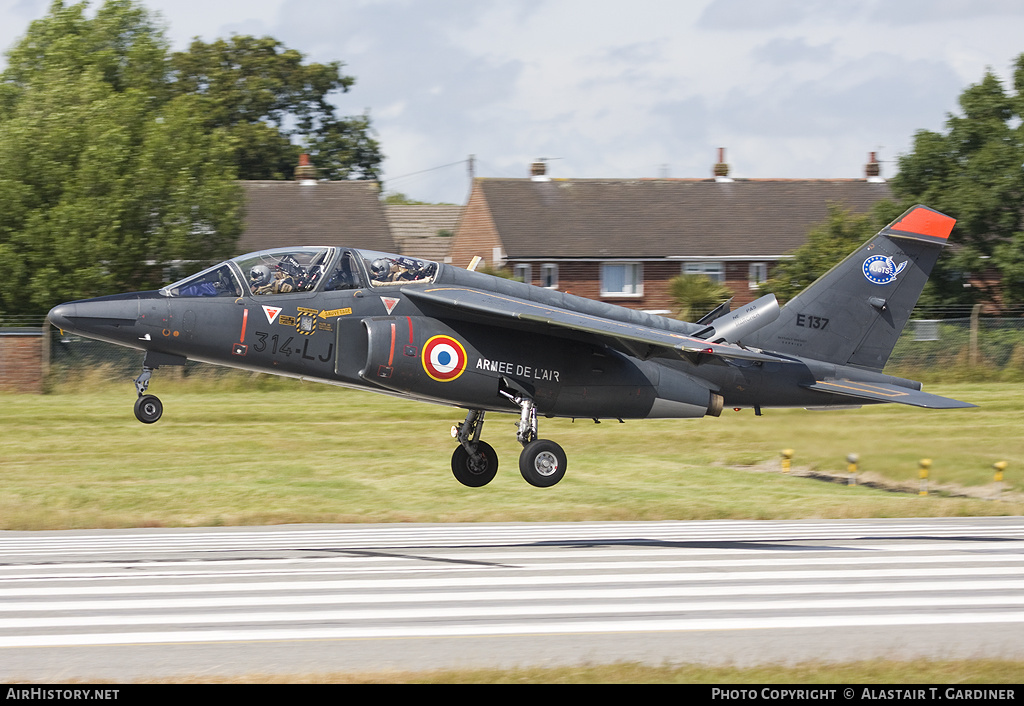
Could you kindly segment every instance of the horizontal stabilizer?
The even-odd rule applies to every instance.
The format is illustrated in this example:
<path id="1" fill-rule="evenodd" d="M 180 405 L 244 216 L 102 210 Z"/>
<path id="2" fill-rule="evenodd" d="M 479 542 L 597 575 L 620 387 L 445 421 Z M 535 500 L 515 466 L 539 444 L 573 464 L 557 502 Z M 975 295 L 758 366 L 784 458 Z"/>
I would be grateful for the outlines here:
<path id="1" fill-rule="evenodd" d="M 841 379 L 820 381 L 804 386 L 810 389 L 874 402 L 897 403 L 932 409 L 951 409 L 976 407 L 976 405 L 893 384 L 873 382 L 869 383 Z"/>

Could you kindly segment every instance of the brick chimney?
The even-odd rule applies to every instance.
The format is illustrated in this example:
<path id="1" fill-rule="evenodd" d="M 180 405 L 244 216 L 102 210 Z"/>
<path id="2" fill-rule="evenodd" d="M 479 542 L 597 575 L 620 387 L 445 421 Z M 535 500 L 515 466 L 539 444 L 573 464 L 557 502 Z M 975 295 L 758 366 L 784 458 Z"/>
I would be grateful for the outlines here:
<path id="1" fill-rule="evenodd" d="M 868 182 L 875 183 L 884 183 L 885 179 L 880 176 L 880 163 L 877 161 L 876 152 L 869 152 L 869 159 L 865 167 L 865 176 Z"/>
<path id="2" fill-rule="evenodd" d="M 300 156 L 299 164 L 294 171 L 294 178 L 302 184 L 307 185 L 315 185 L 318 178 L 318 171 L 316 167 L 312 165 L 308 154 L 303 153 Z"/>
<path id="3" fill-rule="evenodd" d="M 718 148 L 718 162 L 713 166 L 713 171 L 716 181 L 721 182 L 730 182 L 733 180 L 728 177 L 729 171 L 729 166 L 725 161 L 725 148 Z"/>
<path id="4" fill-rule="evenodd" d="M 547 176 L 546 169 L 546 161 L 540 158 L 531 163 L 530 168 L 530 177 L 532 181 L 550 181 L 550 177 Z"/>

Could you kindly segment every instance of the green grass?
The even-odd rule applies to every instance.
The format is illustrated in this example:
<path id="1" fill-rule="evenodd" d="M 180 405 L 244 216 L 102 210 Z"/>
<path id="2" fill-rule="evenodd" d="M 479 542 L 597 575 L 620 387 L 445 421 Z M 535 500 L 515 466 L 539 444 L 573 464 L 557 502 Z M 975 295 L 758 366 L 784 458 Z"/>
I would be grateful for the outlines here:
<path id="1" fill-rule="evenodd" d="M 1024 489 L 1024 387 L 997 383 L 936 386 L 928 390 L 980 404 L 980 409 L 933 411 L 890 405 L 847 411 L 768 410 L 758 419 L 748 410 L 700 420 L 604 421 L 541 420 L 541 436 L 562 443 L 570 459 L 567 477 L 553 489 L 533 489 L 518 474 L 514 415 L 488 415 L 483 436 L 496 448 L 502 465 L 494 482 L 480 490 L 460 486 L 450 473 L 450 458 L 454 445 L 447 428 L 464 417 L 460 410 L 296 381 L 238 375 L 210 379 L 155 380 L 151 388 L 165 403 L 164 419 L 153 425 L 138 424 L 131 411 L 135 393 L 130 384 L 63 386 L 56 395 L 0 395 L 0 530 L 154 526 L 196 526 L 306 522 L 382 522 L 766 519 L 1024 514 L 1024 503 L 1011 500 Z M 795 468 L 842 471 L 847 453 L 859 453 L 863 471 L 916 485 L 920 457 L 932 458 L 932 483 L 982 487 L 992 482 L 992 462 L 1007 460 L 1005 503 L 844 486 L 774 473 L 782 448 L 793 448 Z"/>
<path id="2" fill-rule="evenodd" d="M 842 684 L 878 684 L 913 689 L 929 684 L 940 685 L 937 695 L 945 697 L 947 688 L 963 685 L 1005 684 L 1014 685 L 1024 682 L 1024 663 L 1012 660 L 978 659 L 958 661 L 921 660 L 911 661 L 869 660 L 845 664 L 809 663 L 789 666 L 769 665 L 754 667 L 715 667 L 695 665 L 676 665 L 654 666 L 632 663 L 551 668 L 452 670 L 416 672 L 336 673 L 283 675 L 248 675 L 226 679 L 208 678 L 161 680 L 161 683 L 236 683 L 259 684 L 277 683 L 306 684 L 515 684 L 524 683 L 575 684 L 685 684 L 752 685 L 804 684 L 841 685 L 833 700 L 842 700 Z M 855 698 L 860 699 L 862 693 L 857 689 Z"/>
<path id="3" fill-rule="evenodd" d="M 927 411 L 891 405 L 844 411 L 768 410 L 758 419 L 748 410 L 700 420 L 606 422 L 541 420 L 541 434 L 562 444 L 569 455 L 569 474 L 551 490 L 529 487 L 518 475 L 514 415 L 488 415 L 484 436 L 500 454 L 499 476 L 484 489 L 464 488 L 451 477 L 449 462 L 454 443 L 446 431 L 464 415 L 460 410 L 262 376 L 231 375 L 185 379 L 161 375 L 150 388 L 165 402 L 165 417 L 155 425 L 141 425 L 132 417 L 133 387 L 96 383 L 100 373 L 45 395 L 0 395 L 0 529 L 37 529 L 324 522 L 395 522 L 821 518 L 1024 514 L 1024 502 L 996 502 L 851 487 L 780 474 L 779 450 L 793 448 L 795 468 L 842 472 L 848 452 L 860 454 L 862 470 L 893 480 L 916 483 L 920 457 L 933 459 L 932 482 L 973 487 L 991 483 L 993 461 L 1007 460 L 1007 490 L 1024 491 L 1024 388 L 1014 384 L 982 383 L 928 386 L 929 391 L 980 404 L 979 410 Z M 248 675 L 223 681 L 251 683 L 433 683 L 978 684 L 1019 684 L 1024 678 L 1022 661 L 977 659 L 950 662 L 877 660 L 847 664 L 766 665 L 752 668 L 621 664 L 539 669 L 277 675 Z"/>

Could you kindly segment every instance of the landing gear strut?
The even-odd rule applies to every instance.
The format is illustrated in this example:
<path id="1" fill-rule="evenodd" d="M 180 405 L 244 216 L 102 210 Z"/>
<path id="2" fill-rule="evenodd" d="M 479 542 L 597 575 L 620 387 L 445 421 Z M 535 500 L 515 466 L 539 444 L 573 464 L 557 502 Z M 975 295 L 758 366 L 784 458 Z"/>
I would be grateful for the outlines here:
<path id="1" fill-rule="evenodd" d="M 453 453 L 451 462 L 453 474 L 458 481 L 469 487 L 482 487 L 494 479 L 498 466 L 497 455 L 492 447 L 479 439 L 483 424 L 484 412 L 480 410 L 470 410 L 463 423 L 452 427 L 452 434 L 460 443 Z"/>
<path id="2" fill-rule="evenodd" d="M 138 420 L 146 424 L 153 424 L 162 417 L 163 407 L 161 401 L 156 396 L 146 394 L 152 373 L 156 369 L 163 365 L 179 366 L 184 365 L 187 359 L 177 355 L 148 351 L 145 356 L 141 373 L 134 381 L 138 395 L 134 408 L 135 415 Z"/>
<path id="3" fill-rule="evenodd" d="M 520 417 L 517 427 L 517 440 L 524 446 L 519 459 L 520 473 L 528 483 L 537 487 L 551 487 L 564 477 L 567 466 L 566 454 L 558 444 L 552 441 L 538 438 L 538 424 L 536 407 L 532 399 L 509 385 L 503 384 L 499 387 L 499 393 L 520 408 Z M 494 479 L 498 465 L 498 460 L 493 448 L 479 438 L 482 431 L 484 412 L 480 410 L 469 410 L 463 423 L 452 426 L 452 436 L 461 443 L 455 450 L 452 457 L 452 472 L 462 484 L 472 487 L 481 487 Z"/>
<path id="4" fill-rule="evenodd" d="M 536 487 L 549 487 L 555 485 L 564 477 L 567 466 L 567 459 L 564 451 L 556 442 L 538 438 L 538 426 L 536 408 L 531 399 L 510 392 L 502 391 L 504 395 L 521 407 L 521 414 L 516 438 L 524 447 L 519 459 L 519 466 L 522 477 L 530 484 Z"/>
<path id="5" fill-rule="evenodd" d="M 138 394 L 134 407 L 135 416 L 140 422 L 151 424 L 159 420 L 163 412 L 162 404 L 158 397 L 146 394 L 153 368 L 144 365 L 142 373 L 134 381 Z"/>

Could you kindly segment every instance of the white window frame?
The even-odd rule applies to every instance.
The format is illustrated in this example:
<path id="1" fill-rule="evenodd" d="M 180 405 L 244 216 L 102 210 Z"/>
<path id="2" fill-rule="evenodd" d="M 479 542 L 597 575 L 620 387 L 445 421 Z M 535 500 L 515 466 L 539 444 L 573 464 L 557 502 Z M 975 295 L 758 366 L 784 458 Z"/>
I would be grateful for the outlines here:
<path id="1" fill-rule="evenodd" d="M 600 284 L 602 297 L 622 297 L 639 298 L 643 296 L 643 262 L 605 262 L 600 265 Z M 623 286 L 621 290 L 609 290 L 607 286 L 608 280 L 607 272 L 611 268 L 620 268 L 624 268 L 623 277 Z"/>
<path id="2" fill-rule="evenodd" d="M 513 276 L 517 279 L 527 284 L 532 284 L 532 266 L 528 263 L 518 263 L 513 266 Z"/>
<path id="3" fill-rule="evenodd" d="M 748 278 L 749 288 L 753 290 L 760 289 L 761 285 L 768 280 L 768 262 L 751 262 L 748 266 Z"/>
<path id="4" fill-rule="evenodd" d="M 699 260 L 695 261 L 687 261 L 683 262 L 681 272 L 685 275 L 703 275 L 715 282 L 723 284 L 726 280 L 726 270 L 724 261 L 706 261 Z"/>
<path id="5" fill-rule="evenodd" d="M 551 289 L 557 289 L 558 285 L 558 263 L 545 263 L 540 266 L 540 286 Z"/>

